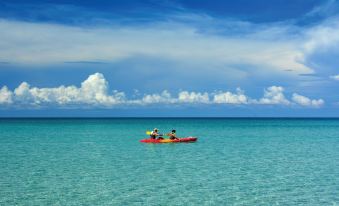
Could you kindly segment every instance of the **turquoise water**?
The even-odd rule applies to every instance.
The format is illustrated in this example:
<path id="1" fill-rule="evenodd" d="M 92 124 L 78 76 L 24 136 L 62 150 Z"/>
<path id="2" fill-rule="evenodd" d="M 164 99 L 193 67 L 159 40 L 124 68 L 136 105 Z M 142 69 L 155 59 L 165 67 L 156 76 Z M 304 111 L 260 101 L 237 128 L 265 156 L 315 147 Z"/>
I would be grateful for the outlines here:
<path id="1" fill-rule="evenodd" d="M 339 205 L 339 119 L 11 119 L 1 119 L 0 124 L 0 205 Z M 138 140 L 145 137 L 145 130 L 156 127 L 164 132 L 175 128 L 180 136 L 198 136 L 198 143 L 167 144 L 142 144 Z"/>

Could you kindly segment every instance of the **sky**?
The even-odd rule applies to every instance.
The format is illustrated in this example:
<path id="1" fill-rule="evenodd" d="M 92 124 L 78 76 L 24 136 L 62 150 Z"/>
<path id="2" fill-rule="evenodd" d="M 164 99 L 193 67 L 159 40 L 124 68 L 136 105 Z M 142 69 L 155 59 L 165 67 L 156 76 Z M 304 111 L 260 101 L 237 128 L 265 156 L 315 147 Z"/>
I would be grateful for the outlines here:
<path id="1" fill-rule="evenodd" d="M 134 0 L 97 1 L 77 0 L 0 0 L 0 117 L 339 117 L 339 0 L 239 0 L 235 1 L 221 0 L 208 1 L 196 0 Z"/>

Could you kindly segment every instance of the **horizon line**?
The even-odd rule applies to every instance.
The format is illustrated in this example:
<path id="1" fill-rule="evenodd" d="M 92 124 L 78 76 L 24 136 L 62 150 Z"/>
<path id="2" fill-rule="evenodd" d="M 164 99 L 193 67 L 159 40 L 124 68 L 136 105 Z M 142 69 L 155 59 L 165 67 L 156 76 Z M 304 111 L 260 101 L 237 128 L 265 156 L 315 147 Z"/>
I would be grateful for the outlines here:
<path id="1" fill-rule="evenodd" d="M 211 117 L 213 116 L 205 117 L 197 117 L 189 116 L 184 117 L 182 116 L 176 117 L 170 116 L 172 117 L 164 117 L 166 116 L 160 117 L 155 117 L 147 116 L 143 117 L 137 116 L 131 116 L 113 117 L 115 116 L 109 117 L 86 117 L 76 116 L 72 117 L 66 116 L 62 116 L 58 117 L 58 116 L 53 117 L 35 116 L 30 116 L 24 117 L 26 116 L 22 116 L 20 117 L 0 117 L 0 119 L 339 119 L 339 117 L 313 116 L 315 117 L 299 116 L 295 117 L 283 116 L 279 117 L 275 116 L 268 116 L 248 117 L 244 116 L 238 117 L 232 116 L 234 117 Z"/>

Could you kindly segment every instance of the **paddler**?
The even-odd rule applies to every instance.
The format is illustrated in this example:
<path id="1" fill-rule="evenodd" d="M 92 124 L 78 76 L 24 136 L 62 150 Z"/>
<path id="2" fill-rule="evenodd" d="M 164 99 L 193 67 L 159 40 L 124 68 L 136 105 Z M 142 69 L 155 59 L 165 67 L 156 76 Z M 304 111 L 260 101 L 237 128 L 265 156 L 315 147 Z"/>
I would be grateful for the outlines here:
<path id="1" fill-rule="evenodd" d="M 171 133 L 168 134 L 169 138 L 169 139 L 174 140 L 178 140 L 179 139 L 176 135 L 176 130 L 173 129 L 171 132 Z"/>
<path id="2" fill-rule="evenodd" d="M 155 129 L 151 132 L 150 137 L 152 139 L 157 139 L 155 138 L 161 135 L 158 133 L 158 129 L 157 128 L 153 128 Z"/>

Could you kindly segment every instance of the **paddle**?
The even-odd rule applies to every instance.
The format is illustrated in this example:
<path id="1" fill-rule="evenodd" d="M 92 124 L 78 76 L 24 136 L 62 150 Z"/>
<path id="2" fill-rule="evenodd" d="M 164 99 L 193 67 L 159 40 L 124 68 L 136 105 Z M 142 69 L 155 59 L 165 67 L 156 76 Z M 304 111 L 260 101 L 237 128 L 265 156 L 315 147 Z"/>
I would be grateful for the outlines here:
<path id="1" fill-rule="evenodd" d="M 147 136 L 148 135 L 151 135 L 152 133 L 152 131 L 146 131 Z M 159 134 L 159 136 L 163 136 L 163 134 Z"/>

